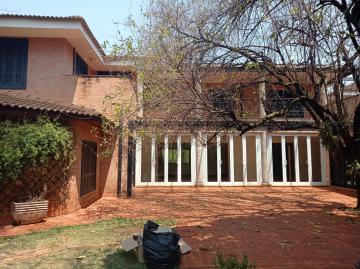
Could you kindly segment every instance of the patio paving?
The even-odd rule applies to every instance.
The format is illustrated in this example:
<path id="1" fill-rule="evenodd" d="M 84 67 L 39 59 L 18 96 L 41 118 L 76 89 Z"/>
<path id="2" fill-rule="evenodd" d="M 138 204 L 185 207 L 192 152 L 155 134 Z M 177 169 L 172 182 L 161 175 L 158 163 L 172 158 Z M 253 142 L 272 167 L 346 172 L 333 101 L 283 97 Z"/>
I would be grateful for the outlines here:
<path id="1" fill-rule="evenodd" d="M 360 215 L 345 210 L 346 207 L 355 207 L 355 200 L 353 190 L 331 187 L 208 187 L 169 187 L 165 188 L 136 188 L 133 198 L 103 198 L 87 208 L 73 214 L 51 218 L 42 223 L 23 226 L 0 226 L 0 236 L 19 234 L 62 225 L 74 225 L 114 217 L 125 217 L 151 219 L 174 219 L 177 225 L 176 229 L 193 248 L 192 252 L 182 257 L 182 268 L 212 268 L 213 258 L 218 253 L 240 256 L 245 253 L 256 262 L 258 268 L 354 268 L 354 263 L 360 259 Z"/>

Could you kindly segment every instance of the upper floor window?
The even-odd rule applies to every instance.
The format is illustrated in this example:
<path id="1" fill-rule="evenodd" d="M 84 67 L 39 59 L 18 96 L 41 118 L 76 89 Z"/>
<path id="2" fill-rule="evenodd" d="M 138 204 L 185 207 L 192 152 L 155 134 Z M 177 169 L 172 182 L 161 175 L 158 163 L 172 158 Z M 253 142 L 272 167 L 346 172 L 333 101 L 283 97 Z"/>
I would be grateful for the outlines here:
<path id="1" fill-rule="evenodd" d="M 85 61 L 80 57 L 78 53 L 74 52 L 76 51 L 74 49 L 73 69 L 73 73 L 77 75 L 87 75 L 88 73 L 88 67 Z"/>
<path id="2" fill-rule="evenodd" d="M 28 39 L 12 38 L 0 38 L 0 88 L 7 89 L 25 89 L 26 87 L 27 72 L 28 52 Z"/>
<path id="3" fill-rule="evenodd" d="M 231 111 L 234 109 L 234 105 L 233 94 L 232 90 L 222 89 L 213 89 L 209 90 L 209 98 L 212 106 L 215 108 L 220 110 Z"/>
<path id="4" fill-rule="evenodd" d="M 303 106 L 299 103 L 295 102 L 289 107 L 290 103 L 294 101 L 294 98 L 289 91 L 285 90 L 272 90 L 267 93 L 267 95 L 265 105 L 266 113 L 270 113 L 284 109 L 290 107 L 286 116 L 289 117 L 304 117 L 304 110 Z"/>

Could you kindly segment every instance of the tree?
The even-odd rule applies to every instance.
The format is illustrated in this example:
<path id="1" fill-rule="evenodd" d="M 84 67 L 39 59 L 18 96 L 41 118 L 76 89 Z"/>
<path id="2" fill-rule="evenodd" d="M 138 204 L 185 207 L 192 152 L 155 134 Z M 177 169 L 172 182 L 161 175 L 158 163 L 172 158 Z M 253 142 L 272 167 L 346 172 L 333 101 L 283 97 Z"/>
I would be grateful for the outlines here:
<path id="1" fill-rule="evenodd" d="M 360 108 L 353 119 L 349 119 L 349 112 L 346 106 L 346 98 L 348 86 L 345 80 L 351 78 L 355 90 L 360 92 L 359 61 L 359 26 L 359 1 L 316 0 L 235 0 L 229 1 L 207 0 L 159 0 L 150 2 L 146 9 L 144 22 L 140 26 L 136 26 L 136 49 L 131 49 L 138 57 L 137 65 L 138 75 L 145 85 L 143 95 L 139 101 L 144 110 L 144 118 L 153 119 L 145 124 L 143 120 L 138 121 L 137 128 L 146 125 L 147 131 L 153 127 L 153 132 L 187 128 L 196 133 L 196 127 L 205 125 L 219 131 L 231 128 L 243 133 L 260 126 L 272 124 L 282 128 L 295 128 L 312 127 L 320 129 L 321 143 L 333 152 L 345 155 L 349 164 L 359 163 Z M 300 107 L 311 116 L 312 122 L 296 121 L 289 120 L 293 112 Z M 256 118 L 253 110 L 255 102 L 250 98 L 259 99 L 263 106 L 262 118 Z M 358 198 L 357 208 L 360 208 L 360 173 L 355 173 Z M 222 88 L 221 92 L 208 88 L 216 82 Z M 274 98 L 284 101 L 275 107 L 270 107 Z M 252 94 L 248 88 L 256 88 L 260 91 Z M 280 97 L 280 92 L 285 93 L 287 98 Z M 285 91 L 274 91 L 281 88 Z"/>

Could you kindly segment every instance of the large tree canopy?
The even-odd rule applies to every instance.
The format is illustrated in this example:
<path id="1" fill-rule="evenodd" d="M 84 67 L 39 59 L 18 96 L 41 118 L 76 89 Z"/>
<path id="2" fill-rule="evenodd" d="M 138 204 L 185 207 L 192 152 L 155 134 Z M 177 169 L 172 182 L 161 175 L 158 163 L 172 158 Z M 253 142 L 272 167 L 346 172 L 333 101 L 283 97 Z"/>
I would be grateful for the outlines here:
<path id="1" fill-rule="evenodd" d="M 184 120 L 184 110 L 188 116 L 195 110 L 207 111 L 207 118 L 219 114 L 234 122 L 236 126 L 245 130 L 259 125 L 245 122 L 234 113 L 221 111 L 203 94 L 204 81 L 210 76 L 215 77 L 214 72 L 221 73 L 225 70 L 253 70 L 261 74 L 257 80 L 251 79 L 252 84 L 260 83 L 264 81 L 269 85 L 280 85 L 286 88 L 291 94 L 311 115 L 320 128 L 324 122 L 347 124 L 348 117 L 343 100 L 346 83 L 343 78 L 350 76 L 360 89 L 359 76 L 357 69 L 358 60 L 358 37 L 355 26 L 351 20 L 354 7 L 348 7 L 344 12 L 329 1 L 282 0 L 274 1 L 259 0 L 235 1 L 190 1 L 151 1 L 146 14 L 148 19 L 140 30 L 139 49 L 145 56 L 139 67 L 150 90 L 145 98 L 158 107 L 170 99 L 168 109 L 172 110 L 170 114 L 174 120 L 174 113 Z M 350 129 L 339 126 L 337 132 L 341 132 L 348 140 L 351 136 Z M 287 112 L 285 109 L 266 117 L 265 122 Z M 222 78 L 228 83 L 235 79 L 227 75 Z M 169 108 L 175 101 L 186 105 Z M 345 13 L 350 15 L 347 21 Z"/>

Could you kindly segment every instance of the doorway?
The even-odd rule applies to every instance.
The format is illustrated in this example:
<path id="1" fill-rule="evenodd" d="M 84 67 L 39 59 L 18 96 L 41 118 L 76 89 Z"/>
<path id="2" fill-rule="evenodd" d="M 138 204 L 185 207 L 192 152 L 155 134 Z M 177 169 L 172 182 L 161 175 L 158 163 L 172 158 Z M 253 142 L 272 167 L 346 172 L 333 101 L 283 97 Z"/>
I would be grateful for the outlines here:
<path id="1" fill-rule="evenodd" d="M 210 142 L 207 146 L 207 162 L 208 178 L 208 182 L 217 182 L 217 147 L 216 143 Z"/>
<path id="2" fill-rule="evenodd" d="M 292 143 L 286 143 L 286 160 L 287 166 L 286 164 L 287 178 L 287 182 L 294 182 L 296 181 L 295 176 L 295 168 L 294 149 L 294 144 Z"/>
<path id="3" fill-rule="evenodd" d="M 290 136 L 283 137 L 279 136 L 272 136 L 272 146 L 273 168 L 273 182 L 296 182 L 295 171 L 295 161 L 294 142 L 294 138 Z M 281 139 L 285 139 L 285 156 L 283 156 L 282 144 Z M 286 167 L 286 175 L 283 175 L 283 163 Z"/>
<path id="4" fill-rule="evenodd" d="M 272 149 L 273 167 L 273 181 L 276 182 L 281 182 L 283 181 L 282 168 L 282 154 L 281 143 L 277 142 L 273 142 L 272 145 Z M 274 136 L 273 139 L 275 138 Z"/>
<path id="5" fill-rule="evenodd" d="M 224 182 L 228 182 L 230 181 L 229 172 L 229 152 L 228 143 L 221 143 L 221 181 Z"/>

